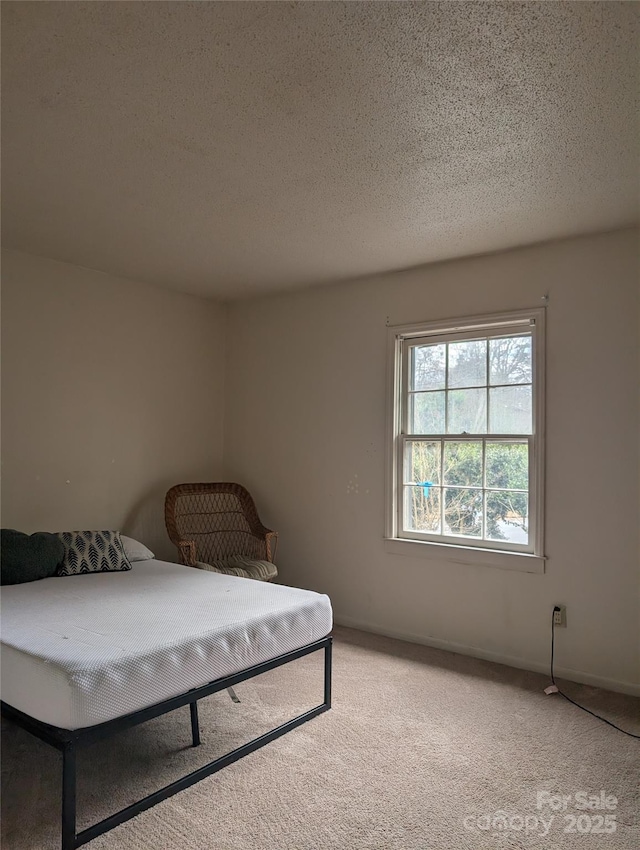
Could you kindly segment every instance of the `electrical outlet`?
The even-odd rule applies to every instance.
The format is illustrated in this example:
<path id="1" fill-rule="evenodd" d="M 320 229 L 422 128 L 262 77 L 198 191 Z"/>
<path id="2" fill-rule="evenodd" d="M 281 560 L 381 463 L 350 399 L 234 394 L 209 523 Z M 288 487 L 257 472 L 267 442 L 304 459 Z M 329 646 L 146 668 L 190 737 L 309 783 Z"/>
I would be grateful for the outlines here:
<path id="1" fill-rule="evenodd" d="M 559 627 L 566 627 L 567 623 L 566 610 L 566 606 L 562 605 L 555 605 L 553 612 L 554 622 L 554 626 Z"/>

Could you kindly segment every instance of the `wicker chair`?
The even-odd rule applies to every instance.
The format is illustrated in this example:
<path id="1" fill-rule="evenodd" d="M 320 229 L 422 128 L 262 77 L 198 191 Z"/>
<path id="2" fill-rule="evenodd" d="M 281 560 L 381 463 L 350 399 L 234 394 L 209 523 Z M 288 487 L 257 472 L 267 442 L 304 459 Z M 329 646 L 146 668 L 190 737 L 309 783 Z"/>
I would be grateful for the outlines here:
<path id="1" fill-rule="evenodd" d="M 278 575 L 273 559 L 279 534 L 264 527 L 259 519 L 253 499 L 245 488 L 235 483 L 204 483 L 200 484 L 181 484 L 169 489 L 165 501 L 165 519 L 168 536 L 178 549 L 182 564 L 224 574 L 269 581 Z"/>

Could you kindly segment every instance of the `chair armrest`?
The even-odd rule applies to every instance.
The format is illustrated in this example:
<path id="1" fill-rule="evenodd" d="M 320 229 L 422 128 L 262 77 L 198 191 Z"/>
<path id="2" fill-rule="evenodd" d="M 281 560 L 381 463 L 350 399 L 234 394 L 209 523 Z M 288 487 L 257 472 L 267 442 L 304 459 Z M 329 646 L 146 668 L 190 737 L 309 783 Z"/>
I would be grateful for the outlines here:
<path id="1" fill-rule="evenodd" d="M 265 534 L 264 538 L 266 546 L 266 560 L 273 563 L 276 554 L 278 541 L 278 532 L 269 530 L 265 528 L 264 530 Z"/>
<path id="2" fill-rule="evenodd" d="M 182 564 L 188 566 L 195 567 L 197 562 L 196 555 L 196 546 L 194 541 L 178 541 L 177 546 L 179 551 Z"/>

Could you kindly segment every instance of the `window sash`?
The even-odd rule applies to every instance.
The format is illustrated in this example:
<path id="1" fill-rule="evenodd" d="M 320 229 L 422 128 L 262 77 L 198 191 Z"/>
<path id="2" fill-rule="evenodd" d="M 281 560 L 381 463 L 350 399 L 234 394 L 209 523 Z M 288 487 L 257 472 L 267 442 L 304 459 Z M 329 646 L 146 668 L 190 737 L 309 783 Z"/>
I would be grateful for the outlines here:
<path id="1" fill-rule="evenodd" d="M 398 435 L 397 494 L 396 504 L 398 537 L 447 544 L 534 554 L 536 550 L 535 532 L 537 528 L 537 509 L 535 463 L 535 437 L 531 435 L 410 435 Z M 528 494 L 528 544 L 523 544 L 459 535 L 414 530 L 405 527 L 404 505 L 405 488 L 413 485 L 405 480 L 405 466 L 406 448 L 411 442 L 443 442 L 442 452 L 446 443 L 473 442 L 481 442 L 483 459 L 483 485 L 446 485 L 443 479 L 436 486 L 442 494 L 447 489 L 475 490 L 483 494 L 483 535 L 486 531 L 486 508 L 485 493 L 496 492 L 516 492 Z M 503 487 L 486 487 L 486 465 L 485 461 L 486 445 L 493 442 L 498 443 L 511 442 L 528 443 L 528 490 Z M 444 501 L 441 495 L 441 529 L 444 529 Z"/>
<path id="2" fill-rule="evenodd" d="M 479 435 L 483 433 L 490 434 L 491 396 L 490 389 L 532 386 L 532 433 L 535 426 L 535 371 L 534 367 L 535 355 L 535 338 L 534 327 L 530 323 L 525 327 L 521 327 L 518 332 L 502 328 L 493 328 L 489 331 L 484 330 L 480 335 L 477 331 L 437 334 L 403 339 L 401 372 L 402 376 L 402 416 L 401 433 L 416 433 L 408 430 L 410 419 L 410 406 L 413 396 L 428 392 L 445 392 L 445 398 L 445 433 L 448 433 L 449 417 L 448 392 L 473 389 L 485 390 L 486 410 L 485 416 L 486 432 L 474 432 Z M 530 337 L 532 346 L 532 381 L 508 384 L 491 383 L 490 378 L 489 348 L 487 344 L 486 361 L 486 384 L 472 384 L 462 387 L 449 387 L 449 372 L 448 345 L 446 351 L 444 387 L 431 390 L 411 390 L 411 349 L 421 346 L 465 341 L 484 340 L 517 337 Z"/>

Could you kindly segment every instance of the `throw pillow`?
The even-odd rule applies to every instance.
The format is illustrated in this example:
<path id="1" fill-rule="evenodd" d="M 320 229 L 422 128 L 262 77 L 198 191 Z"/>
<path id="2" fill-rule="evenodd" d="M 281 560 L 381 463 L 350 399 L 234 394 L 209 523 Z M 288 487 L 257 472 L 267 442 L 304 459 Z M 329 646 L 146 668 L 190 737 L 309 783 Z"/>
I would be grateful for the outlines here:
<path id="1" fill-rule="evenodd" d="M 98 572 L 131 570 L 131 563 L 127 557 L 118 531 L 101 530 L 103 531 L 82 531 L 62 532 L 58 535 L 64 546 L 64 558 L 57 572 L 57 576 L 66 576 Z"/>
<path id="2" fill-rule="evenodd" d="M 140 542 L 134 539 L 121 534 L 121 538 L 126 556 L 130 562 L 141 561 L 155 558 L 155 554 Z"/>
<path id="3" fill-rule="evenodd" d="M 0 534 L 1 563 L 0 576 L 0 584 L 4 585 L 17 584 L 54 576 L 59 565 L 62 561 L 64 556 L 64 548 L 57 535 L 45 532 L 38 532 L 31 535 L 11 529 L 1 529 Z"/>

